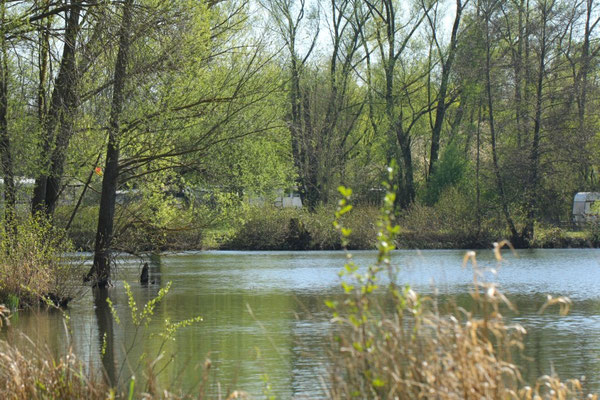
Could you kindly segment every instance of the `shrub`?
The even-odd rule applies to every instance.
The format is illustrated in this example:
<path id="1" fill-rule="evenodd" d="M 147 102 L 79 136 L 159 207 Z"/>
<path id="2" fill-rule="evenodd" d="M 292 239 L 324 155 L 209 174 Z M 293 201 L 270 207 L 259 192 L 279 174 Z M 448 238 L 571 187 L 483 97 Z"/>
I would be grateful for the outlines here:
<path id="1" fill-rule="evenodd" d="M 531 247 L 544 248 L 560 248 L 567 247 L 570 242 L 569 238 L 564 230 L 558 227 L 551 227 L 545 228 L 540 226 L 536 226 L 534 239 Z"/>
<path id="2" fill-rule="evenodd" d="M 310 213 L 303 209 L 279 208 L 272 206 L 258 206 L 250 209 L 246 216 L 246 220 L 236 231 L 232 238 L 222 247 L 233 249 L 272 250 L 330 250 L 341 249 L 340 238 L 333 225 L 334 219 L 334 208 L 322 206 Z M 370 206 L 364 206 L 356 209 L 352 216 L 347 216 L 344 221 L 352 230 L 348 247 L 354 249 L 374 249 L 375 226 L 373 221 L 378 209 Z"/>
<path id="3" fill-rule="evenodd" d="M 52 227 L 48 221 L 43 218 L 27 217 L 16 226 L 17 234 L 2 229 L 0 236 L 0 289 L 0 301 L 16 306 L 28 306 L 38 304 L 46 298 L 55 303 L 63 305 L 80 294 L 82 274 L 81 265 L 75 257 L 68 254 L 74 249 L 63 231 Z"/>
<path id="4" fill-rule="evenodd" d="M 462 190 L 458 187 L 449 187 L 442 193 L 434 207 L 416 203 L 402 215 L 401 221 L 402 231 L 398 238 L 399 246 L 413 248 L 474 248 L 487 247 L 500 234 L 494 231 L 494 220 L 487 215 L 481 215 L 479 226 L 477 219 L 477 211 L 473 193 Z"/>
<path id="5" fill-rule="evenodd" d="M 424 200 L 427 205 L 433 205 L 438 202 L 439 198 L 447 188 L 456 186 L 464 179 L 468 165 L 465 155 L 458 147 L 454 141 L 447 146 L 442 154 L 438 163 L 435 168 L 425 189 Z"/>
<path id="6" fill-rule="evenodd" d="M 290 225 L 292 220 L 298 221 L 296 226 L 296 230 L 301 229 L 300 223 L 302 211 L 289 208 L 280 209 L 270 205 L 254 206 L 247 211 L 245 220 L 237 230 L 233 237 L 223 246 L 226 248 L 260 250 L 274 250 L 287 248 L 287 239 L 293 238 L 296 233 L 290 233 Z"/>
<path id="7" fill-rule="evenodd" d="M 98 214 L 99 206 L 85 206 L 80 207 L 67 233 L 68 238 L 72 242 L 74 249 L 85 251 L 93 251 L 97 226 Z M 73 206 L 61 206 L 56 209 L 54 216 L 55 226 L 65 227 L 70 217 L 73 210 Z"/>
<path id="8" fill-rule="evenodd" d="M 335 207 L 331 206 L 325 207 L 321 206 L 316 209 L 314 213 L 308 213 L 304 214 L 305 224 L 306 228 L 310 234 L 311 240 L 311 248 L 323 250 L 341 249 L 342 245 L 339 234 L 334 227 L 335 213 Z M 352 249 L 375 249 L 376 226 L 374 222 L 378 212 L 378 208 L 373 206 L 364 205 L 355 208 L 351 214 L 346 215 L 341 218 L 345 226 L 351 230 L 348 240 L 347 248 Z"/>

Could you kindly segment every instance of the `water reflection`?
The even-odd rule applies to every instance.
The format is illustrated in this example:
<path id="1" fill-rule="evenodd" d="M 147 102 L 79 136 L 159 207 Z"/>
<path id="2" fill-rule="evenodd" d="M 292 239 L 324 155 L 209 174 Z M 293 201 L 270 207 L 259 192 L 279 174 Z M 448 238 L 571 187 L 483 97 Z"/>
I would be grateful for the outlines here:
<path id="1" fill-rule="evenodd" d="M 308 398 L 325 397 L 320 380 L 327 377 L 326 356 L 330 316 L 323 299 L 340 294 L 338 272 L 344 262 L 344 254 L 339 252 L 205 252 L 153 257 L 149 262 L 149 285 L 139 284 L 140 260 L 125 261 L 120 267 L 116 287 L 92 293 L 72 305 L 69 311 L 75 350 L 87 361 L 106 370 L 107 380 L 122 383 L 132 371 L 142 382 L 147 367 L 163 349 L 167 355 L 155 364 L 155 371 L 163 370 L 156 379 L 161 387 L 196 393 L 203 378 L 205 359 L 211 360 L 209 393 L 243 389 L 255 395 L 263 393 L 266 381 L 272 385 L 274 395 L 283 398 L 304 396 Z M 519 358 L 526 380 L 555 371 L 563 378 L 576 378 L 587 375 L 586 388 L 600 390 L 600 296 L 596 289 L 600 285 L 599 250 L 537 250 L 518 252 L 518 257 L 509 254 L 504 262 L 496 263 L 491 252 L 481 252 L 478 257 L 480 266 L 499 270 L 499 275 L 487 274 L 488 278 L 496 281 L 520 310 L 510 317 L 525 326 L 529 333 L 526 337 L 526 352 Z M 400 251 L 394 253 L 393 262 L 399 266 L 398 281 L 408 283 L 420 292 L 438 296 L 443 304 L 450 299 L 460 305 L 468 305 L 473 270 L 462 268 L 463 251 Z M 21 313 L 14 324 L 59 354 L 66 350 L 67 341 L 59 313 L 35 314 Z M 130 282 L 135 301 L 140 305 L 155 297 L 161 287 L 172 281 L 171 293 L 157 306 L 150 325 L 136 326 L 131 315 L 122 281 Z M 560 317 L 554 309 L 540 316 L 537 312 L 548 295 L 569 295 L 574 302 L 570 316 Z M 178 332 L 175 342 L 160 337 L 166 319 L 176 322 L 201 315 L 204 321 Z M 367 266 L 374 258 L 373 252 L 355 252 L 356 264 Z M 105 301 L 111 299 L 120 318 L 119 325 L 114 321 Z"/>
<path id="2" fill-rule="evenodd" d="M 115 351 L 115 347 L 113 319 L 107 300 L 109 297 L 109 289 L 105 288 L 96 288 L 93 290 L 94 310 L 97 321 L 98 329 L 98 346 L 100 350 L 100 356 L 103 368 L 106 373 L 106 377 L 110 385 L 117 385 L 116 375 L 117 363 Z"/>

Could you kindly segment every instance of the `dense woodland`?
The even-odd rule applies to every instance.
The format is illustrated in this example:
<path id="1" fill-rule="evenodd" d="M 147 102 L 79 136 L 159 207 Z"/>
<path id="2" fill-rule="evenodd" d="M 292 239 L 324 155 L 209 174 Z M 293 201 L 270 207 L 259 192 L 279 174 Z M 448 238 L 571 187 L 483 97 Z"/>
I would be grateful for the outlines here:
<path id="1" fill-rule="evenodd" d="M 573 196 L 576 192 L 599 190 L 598 81 L 600 70 L 600 7 L 596 0 L 341 0 L 319 1 L 297 0 L 62 0 L 1 0 L 0 85 L 0 152 L 5 232 L 19 236 L 20 218 L 32 213 L 77 236 L 82 226 L 94 231 L 94 265 L 88 276 L 102 287 L 110 277 L 110 250 L 125 250 L 126 238 L 141 236 L 149 242 L 174 231 L 215 229 L 228 221 L 243 226 L 250 198 L 271 198 L 280 190 L 297 189 L 309 214 L 336 204 L 338 185 L 354 188 L 354 203 L 378 205 L 388 165 L 395 165 L 395 212 L 410 226 L 437 226 L 441 231 L 467 231 L 472 238 L 507 237 L 516 247 L 530 247 L 540 226 L 569 224 Z M 117 202 L 119 193 L 127 193 L 135 201 Z"/>

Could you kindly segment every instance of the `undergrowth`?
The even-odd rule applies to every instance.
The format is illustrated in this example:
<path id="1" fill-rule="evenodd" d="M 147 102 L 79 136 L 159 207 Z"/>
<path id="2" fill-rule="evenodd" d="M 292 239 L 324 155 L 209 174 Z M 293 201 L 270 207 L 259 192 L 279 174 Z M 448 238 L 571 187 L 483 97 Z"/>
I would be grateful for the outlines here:
<path id="1" fill-rule="evenodd" d="M 0 229 L 0 302 L 8 305 L 12 308 L 35 306 L 49 301 L 58 305 L 65 305 L 72 299 L 80 295 L 82 290 L 81 281 L 82 272 L 79 260 L 75 257 L 68 257 L 74 249 L 62 231 L 53 227 L 46 219 L 39 217 L 26 217 L 17 223 L 14 229 Z"/>

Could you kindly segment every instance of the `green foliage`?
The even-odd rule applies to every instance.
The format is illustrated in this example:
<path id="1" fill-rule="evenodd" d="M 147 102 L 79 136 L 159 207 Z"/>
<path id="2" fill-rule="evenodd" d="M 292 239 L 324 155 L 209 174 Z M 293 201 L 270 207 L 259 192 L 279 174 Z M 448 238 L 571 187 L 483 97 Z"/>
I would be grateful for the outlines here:
<path id="1" fill-rule="evenodd" d="M 591 245 L 596 247 L 600 246 L 600 221 L 594 221 L 589 223 L 588 222 L 586 229 L 586 235 L 590 241 Z"/>
<path id="2" fill-rule="evenodd" d="M 69 255 L 74 250 L 64 232 L 54 227 L 45 218 L 27 217 L 18 222 L 16 226 L 16 234 L 2 230 L 0 234 L 0 254 L 4 254 L 0 259 L 0 302 L 6 302 L 15 306 L 30 306 L 39 305 L 44 298 L 49 298 L 52 303 L 59 304 L 79 296 L 81 291 L 82 267 L 77 256 Z"/>
<path id="3" fill-rule="evenodd" d="M 478 222 L 477 209 L 474 193 L 469 188 L 463 189 L 459 187 L 449 187 L 440 194 L 435 205 L 431 206 L 415 203 L 401 217 L 402 232 L 398 239 L 402 247 L 417 248 L 474 248 L 487 247 L 489 243 L 502 237 L 505 233 L 497 228 L 503 224 L 498 223 L 494 215 L 489 213 L 481 214 Z"/>
<path id="4" fill-rule="evenodd" d="M 425 204 L 430 206 L 437 203 L 443 191 L 450 187 L 460 184 L 464 178 L 467 171 L 468 163 L 463 152 L 458 147 L 456 142 L 451 142 L 445 149 L 442 154 L 440 159 L 436 165 L 434 171 L 427 184 L 423 198 Z"/>
<path id="5" fill-rule="evenodd" d="M 303 213 L 302 211 L 290 208 L 281 209 L 268 205 L 250 207 L 245 217 L 245 221 L 236 229 L 236 232 L 229 242 L 225 244 L 225 248 L 265 250 L 283 249 L 287 249 L 291 243 L 287 243 L 287 238 L 293 236 L 297 232 L 290 232 L 290 221 L 294 220 L 299 221 Z M 299 229 L 301 225 L 297 225 Z"/>
<path id="6" fill-rule="evenodd" d="M 570 237 L 568 236 L 566 231 L 558 227 L 547 227 L 537 226 L 535 230 L 535 234 L 533 243 L 533 247 L 540 248 L 560 248 L 569 247 L 573 244 L 578 244 L 580 248 L 582 243 L 578 243 Z"/>
<path id="7" fill-rule="evenodd" d="M 321 206 L 311 213 L 303 209 L 279 208 L 268 205 L 251 207 L 246 214 L 246 219 L 234 231 L 231 238 L 221 246 L 222 248 L 264 250 L 325 250 L 340 249 L 344 246 L 334 225 L 335 219 L 334 215 L 335 209 L 331 206 Z M 374 249 L 376 227 L 373 221 L 378 212 L 376 208 L 369 206 L 355 207 L 350 215 L 346 204 L 341 220 L 347 225 L 347 247 L 354 249 Z"/>
<path id="8" fill-rule="evenodd" d="M 89 251 L 93 250 L 98 218 L 98 211 L 99 207 L 96 205 L 85 205 L 80 207 L 75 217 L 69 230 L 66 234 L 68 238 L 73 244 L 74 249 L 81 251 Z M 53 220 L 57 227 L 65 227 L 73 211 L 73 206 L 58 205 Z"/>

